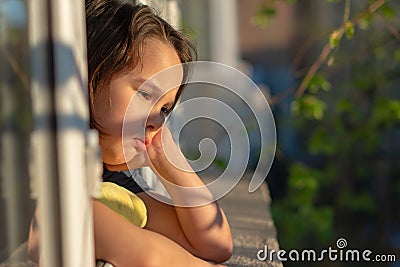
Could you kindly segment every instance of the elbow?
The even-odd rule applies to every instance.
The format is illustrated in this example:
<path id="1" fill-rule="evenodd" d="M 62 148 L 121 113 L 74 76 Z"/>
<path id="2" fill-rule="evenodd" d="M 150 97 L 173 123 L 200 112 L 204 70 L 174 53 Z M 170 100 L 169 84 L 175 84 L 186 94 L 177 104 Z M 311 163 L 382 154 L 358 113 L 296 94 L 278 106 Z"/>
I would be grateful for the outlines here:
<path id="1" fill-rule="evenodd" d="M 221 263 L 226 261 L 230 259 L 232 255 L 233 251 L 233 245 L 232 238 L 230 237 L 223 240 L 219 240 L 219 242 L 212 245 L 205 246 L 204 249 L 199 249 L 198 253 L 200 258 L 217 263 Z"/>
<path id="2" fill-rule="evenodd" d="M 217 262 L 215 263 L 220 263 L 224 262 L 228 260 L 232 257 L 233 249 L 233 245 L 232 236 L 230 231 L 227 231 L 219 241 L 217 246 L 216 247 L 215 251 L 217 251 L 216 255 L 214 257 L 213 261 Z"/>
<path id="3" fill-rule="evenodd" d="M 218 252 L 211 260 L 216 263 L 222 263 L 229 260 L 231 258 L 233 251 L 233 246 L 231 242 L 230 245 L 228 243 L 226 246 L 218 248 Z"/>
<path id="4" fill-rule="evenodd" d="M 228 260 L 232 257 L 233 249 L 233 245 L 232 238 L 228 238 L 230 239 L 226 241 L 221 245 L 219 249 L 218 257 L 216 257 L 215 261 L 216 263 L 220 263 L 224 262 Z"/>

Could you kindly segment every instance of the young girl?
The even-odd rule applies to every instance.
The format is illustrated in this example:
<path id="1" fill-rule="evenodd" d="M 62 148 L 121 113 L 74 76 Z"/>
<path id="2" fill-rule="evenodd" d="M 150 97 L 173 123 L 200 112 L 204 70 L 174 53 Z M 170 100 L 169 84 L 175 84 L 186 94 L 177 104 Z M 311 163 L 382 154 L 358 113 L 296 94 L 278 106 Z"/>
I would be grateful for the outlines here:
<path id="1" fill-rule="evenodd" d="M 153 12 L 149 7 L 142 5 L 134 5 L 127 1 L 117 0 L 86 0 L 89 78 L 90 112 L 90 125 L 98 130 L 104 168 L 103 179 L 121 185 L 140 198 L 147 210 L 147 221 L 143 228 L 132 223 L 100 201 L 93 200 L 95 247 L 96 258 L 112 264 L 116 267 L 125 266 L 210 266 L 230 258 L 232 251 L 232 242 L 230 230 L 226 217 L 216 202 L 196 207 L 176 207 L 159 202 L 151 197 L 129 177 L 120 176 L 123 171 L 133 167 L 138 168 L 148 165 L 167 182 L 184 187 L 197 187 L 205 185 L 195 173 L 185 172 L 175 167 L 167 158 L 162 148 L 161 139 L 162 130 L 167 132 L 163 137 L 163 142 L 175 154 L 181 154 L 167 130 L 163 128 L 165 116 L 172 110 L 184 87 L 182 86 L 168 90 L 159 85 L 160 94 L 156 95 L 154 90 L 147 90 L 142 84 L 155 74 L 169 67 L 192 61 L 192 46 L 186 38 Z M 132 143 L 127 154 L 122 138 L 122 129 L 126 113 L 130 126 L 138 131 L 132 130 Z M 187 74 L 186 68 L 182 66 L 172 79 L 184 80 Z M 176 191 L 169 191 L 172 200 L 187 197 Z M 37 245 L 32 238 L 29 245 L 31 252 L 37 250 Z M 130 104 L 131 98 L 135 95 L 135 101 Z"/>

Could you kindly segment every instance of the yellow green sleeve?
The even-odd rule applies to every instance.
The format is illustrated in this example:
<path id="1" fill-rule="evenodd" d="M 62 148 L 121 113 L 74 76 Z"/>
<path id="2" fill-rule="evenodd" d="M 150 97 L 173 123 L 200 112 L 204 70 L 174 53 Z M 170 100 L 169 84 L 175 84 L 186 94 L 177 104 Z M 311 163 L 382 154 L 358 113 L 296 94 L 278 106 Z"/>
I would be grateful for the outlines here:
<path id="1" fill-rule="evenodd" d="M 147 219 L 147 211 L 146 207 L 144 203 L 140 198 L 130 191 L 114 183 L 108 182 L 102 182 L 100 190 L 100 196 L 98 200 L 116 212 L 124 217 L 129 221 L 134 224 L 142 228 L 146 225 Z"/>

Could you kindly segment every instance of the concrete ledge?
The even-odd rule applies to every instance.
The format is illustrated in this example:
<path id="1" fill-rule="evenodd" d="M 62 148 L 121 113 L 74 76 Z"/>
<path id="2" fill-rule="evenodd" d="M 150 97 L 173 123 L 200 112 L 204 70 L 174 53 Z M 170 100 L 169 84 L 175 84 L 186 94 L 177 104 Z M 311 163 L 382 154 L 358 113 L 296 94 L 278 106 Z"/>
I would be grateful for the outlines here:
<path id="1" fill-rule="evenodd" d="M 271 200 L 267 184 L 264 183 L 258 190 L 252 193 L 248 193 L 248 188 L 250 179 L 250 175 L 246 175 L 231 192 L 219 201 L 227 216 L 232 230 L 234 249 L 232 258 L 224 264 L 232 267 L 247 266 L 283 266 L 281 262 L 276 259 L 263 261 L 257 260 L 257 252 L 262 249 L 267 245 L 269 250 L 273 249 L 278 251 L 279 247 L 276 236 L 277 235 L 270 211 Z"/>

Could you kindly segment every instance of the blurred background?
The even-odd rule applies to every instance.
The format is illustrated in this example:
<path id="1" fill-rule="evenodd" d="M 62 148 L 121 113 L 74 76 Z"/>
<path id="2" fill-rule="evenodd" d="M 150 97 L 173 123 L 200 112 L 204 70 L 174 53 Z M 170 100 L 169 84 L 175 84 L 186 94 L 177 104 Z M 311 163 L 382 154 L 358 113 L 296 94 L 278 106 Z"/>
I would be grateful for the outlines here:
<path id="1" fill-rule="evenodd" d="M 27 27 L 27 1 L 18 1 L 0 0 L 0 152 L 1 163 L 0 168 L 0 263 L 10 256 L 20 244 L 27 240 L 30 222 L 34 211 L 34 202 L 31 198 L 29 167 L 29 157 L 30 137 L 33 127 L 30 82 L 29 47 Z"/>
<path id="2" fill-rule="evenodd" d="M 240 0 L 225 2 L 225 6 L 219 1 L 182 1 L 183 22 L 191 31 L 198 45 L 200 59 L 220 61 L 231 64 L 243 70 L 266 92 L 277 124 L 277 150 L 275 160 L 267 180 L 272 196 L 272 212 L 277 229 L 280 247 L 287 250 L 294 248 L 320 248 L 335 247 L 335 240 L 341 237 L 346 239 L 350 248 L 373 248 L 375 252 L 395 253 L 398 258 L 400 243 L 399 205 L 400 197 L 400 119 L 399 60 L 400 50 L 399 19 L 400 3 L 393 1 L 256 1 Z M 323 263 L 334 266 L 352 266 L 356 263 Z M 284 263 L 289 266 L 301 263 Z"/>
<path id="3" fill-rule="evenodd" d="M 400 260 L 400 70 L 400 2 L 379 0 L 182 0 L 142 1 L 151 5 L 191 37 L 198 47 L 198 59 L 221 62 L 240 69 L 254 80 L 268 98 L 277 126 L 277 149 L 275 159 L 267 179 L 272 199 L 272 213 L 277 230 L 280 247 L 286 250 L 312 248 L 317 250 L 336 246 L 337 238 L 346 238 L 349 248 L 370 249 L 376 253 L 393 254 Z M 0 235 L 0 262 L 27 238 L 28 227 L 33 210 L 33 202 L 30 198 L 28 163 L 28 148 L 32 122 L 29 83 L 29 52 L 26 0 L 0 0 L 0 128 L 1 132 Z M 365 266 L 364 262 L 326 262 L 314 264 L 321 266 Z M 259 141 L 252 144 L 252 154 L 260 152 Z M 379 266 L 400 266 L 398 263 L 380 263 Z M 285 266 L 302 266 L 302 264 L 286 262 Z"/>

